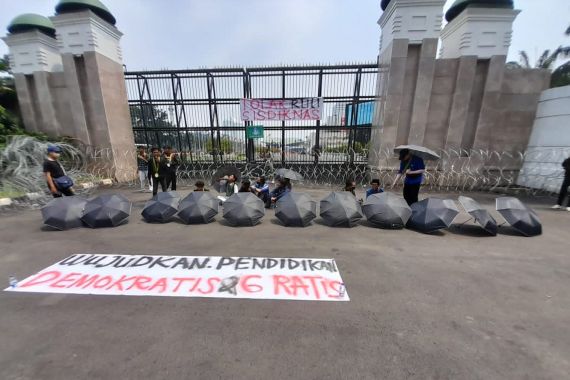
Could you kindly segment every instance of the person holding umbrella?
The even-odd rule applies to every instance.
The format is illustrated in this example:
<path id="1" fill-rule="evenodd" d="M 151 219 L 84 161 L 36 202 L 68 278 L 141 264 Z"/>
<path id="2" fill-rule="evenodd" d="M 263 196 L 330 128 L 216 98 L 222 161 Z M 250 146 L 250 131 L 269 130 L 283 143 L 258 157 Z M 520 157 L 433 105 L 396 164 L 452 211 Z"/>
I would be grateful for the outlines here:
<path id="1" fill-rule="evenodd" d="M 557 204 L 552 207 L 554 209 L 562 209 L 566 198 L 568 194 L 568 188 L 570 185 L 570 156 L 562 164 L 565 171 L 565 176 L 561 188 Z M 566 210 L 570 212 L 570 200 L 568 200 L 566 204 L 567 205 Z"/>
<path id="2" fill-rule="evenodd" d="M 169 168 L 167 165 L 167 159 L 161 155 L 159 148 L 153 147 L 151 153 L 152 151 L 152 157 L 149 161 L 148 166 L 148 176 L 149 180 L 152 180 L 153 188 L 153 196 L 157 195 L 158 191 L 158 185 L 161 184 L 162 193 L 167 191 L 166 183 L 166 179 L 169 174 Z"/>
<path id="3" fill-rule="evenodd" d="M 73 196 L 74 194 L 72 179 L 66 175 L 64 168 L 58 160 L 62 151 L 60 147 L 56 145 L 49 145 L 47 149 L 47 156 L 43 164 L 43 170 L 49 190 L 54 198 L 58 198 L 64 196 Z"/>
<path id="4" fill-rule="evenodd" d="M 402 176 L 405 177 L 404 181 L 403 196 L 409 206 L 418 201 L 418 197 L 421 184 L 423 180 L 423 175 L 425 171 L 425 165 L 422 158 L 413 154 L 409 149 L 401 149 L 399 152 L 400 168 L 396 177 L 392 185 L 394 188 Z"/>

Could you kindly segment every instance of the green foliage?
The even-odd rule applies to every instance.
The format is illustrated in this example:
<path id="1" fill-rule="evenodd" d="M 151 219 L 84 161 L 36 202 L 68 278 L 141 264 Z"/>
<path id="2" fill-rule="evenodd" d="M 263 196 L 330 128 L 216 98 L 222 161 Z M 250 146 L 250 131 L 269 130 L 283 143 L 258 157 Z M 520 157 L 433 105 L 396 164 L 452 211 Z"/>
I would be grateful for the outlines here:
<path id="1" fill-rule="evenodd" d="M 232 142 L 229 138 L 225 137 L 222 137 L 220 141 L 220 151 L 226 154 L 229 153 L 233 153 L 233 150 L 234 151 Z M 211 138 L 206 143 L 206 148 L 208 152 L 212 152 L 218 149 L 217 148 L 216 146 L 215 148 Z"/>
<path id="2" fill-rule="evenodd" d="M 553 71 L 551 79 L 551 88 L 565 86 L 570 85 L 570 61 L 558 67 L 555 71 Z"/>

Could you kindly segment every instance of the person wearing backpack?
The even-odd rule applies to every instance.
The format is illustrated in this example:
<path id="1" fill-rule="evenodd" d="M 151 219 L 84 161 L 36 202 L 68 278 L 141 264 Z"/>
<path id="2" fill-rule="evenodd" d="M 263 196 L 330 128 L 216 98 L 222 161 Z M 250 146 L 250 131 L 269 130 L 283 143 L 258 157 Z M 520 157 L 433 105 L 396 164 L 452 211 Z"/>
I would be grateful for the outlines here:
<path id="1" fill-rule="evenodd" d="M 75 196 L 73 188 L 74 183 L 70 177 L 66 175 L 64 168 L 58 160 L 62 151 L 60 147 L 56 145 L 49 145 L 47 149 L 47 156 L 43 164 L 43 172 L 46 178 L 47 185 L 50 192 L 55 199 L 64 196 Z"/>

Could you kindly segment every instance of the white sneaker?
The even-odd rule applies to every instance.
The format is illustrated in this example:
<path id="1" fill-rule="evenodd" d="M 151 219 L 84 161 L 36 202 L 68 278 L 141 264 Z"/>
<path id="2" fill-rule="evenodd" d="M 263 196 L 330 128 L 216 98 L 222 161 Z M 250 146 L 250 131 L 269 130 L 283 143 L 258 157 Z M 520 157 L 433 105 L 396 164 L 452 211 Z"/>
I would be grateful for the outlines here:
<path id="1" fill-rule="evenodd" d="M 561 205 L 557 205 L 559 204 L 553 206 L 550 208 L 555 209 L 561 209 Z"/>

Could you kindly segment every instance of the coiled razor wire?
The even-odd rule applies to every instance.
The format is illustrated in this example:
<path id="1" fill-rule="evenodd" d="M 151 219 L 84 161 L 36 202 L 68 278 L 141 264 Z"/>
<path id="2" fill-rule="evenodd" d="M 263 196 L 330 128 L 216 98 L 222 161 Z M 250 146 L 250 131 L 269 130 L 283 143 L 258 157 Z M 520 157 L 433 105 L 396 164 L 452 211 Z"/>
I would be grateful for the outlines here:
<path id="1" fill-rule="evenodd" d="M 460 150 L 448 149 L 439 151 L 441 159 L 437 161 L 427 161 L 424 188 L 429 191 L 440 192 L 470 192 L 474 191 L 497 192 L 531 195 L 546 195 L 557 192 L 564 174 L 559 162 L 570 155 L 570 148 L 541 148 L 520 152 L 477 150 Z M 338 163 L 317 162 L 308 154 L 307 161 L 282 164 L 278 160 L 280 153 L 275 154 L 273 158 L 255 162 L 227 159 L 215 163 L 211 155 L 196 156 L 191 160 L 183 160 L 178 169 L 178 183 L 182 186 L 192 186 L 196 180 L 213 181 L 215 173 L 223 166 L 237 166 L 243 177 L 253 179 L 261 174 L 272 179 L 276 170 L 284 167 L 300 173 L 304 178 L 301 185 L 337 189 L 341 188 L 347 179 L 351 179 L 364 189 L 373 178 L 379 178 L 384 187 L 389 187 L 397 174 L 399 162 L 391 149 L 363 152 L 347 152 L 341 156 L 347 159 Z M 61 161 L 67 172 L 76 182 L 96 182 L 105 178 L 119 179 L 122 186 L 140 187 L 136 166 L 137 150 L 122 150 L 57 143 L 63 150 Z M 0 188 L 10 188 L 26 192 L 47 192 L 42 166 L 48 144 L 29 137 L 18 136 L 13 138 L 0 154 Z M 359 159 L 357 163 L 350 163 L 349 157 L 374 157 L 374 163 Z M 532 184 L 532 188 L 516 184 Z"/>

